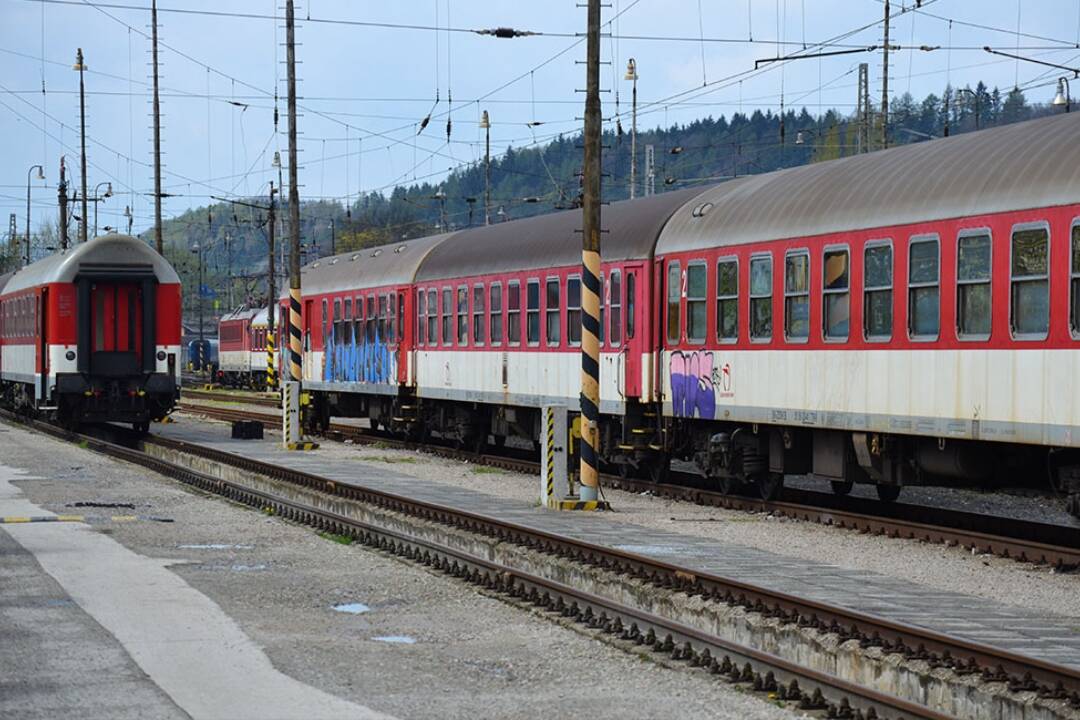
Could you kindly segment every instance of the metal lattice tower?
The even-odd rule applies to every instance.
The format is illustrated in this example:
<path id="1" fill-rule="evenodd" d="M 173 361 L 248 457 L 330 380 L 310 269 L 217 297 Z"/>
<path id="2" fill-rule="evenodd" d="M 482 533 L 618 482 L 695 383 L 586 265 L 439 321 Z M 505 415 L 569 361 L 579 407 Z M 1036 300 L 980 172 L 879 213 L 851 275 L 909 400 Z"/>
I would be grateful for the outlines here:
<path id="1" fill-rule="evenodd" d="M 9 220 L 8 243 L 13 254 L 17 254 L 19 238 L 17 227 L 17 216 L 14 212 L 9 215 Z"/>
<path id="2" fill-rule="evenodd" d="M 651 144 L 645 145 L 645 190 L 644 195 L 649 196 L 655 194 L 655 146 Z"/>
<path id="3" fill-rule="evenodd" d="M 870 121 L 869 94 L 868 63 L 860 63 L 858 70 L 858 82 L 857 111 L 856 115 L 858 130 L 856 141 L 857 153 L 869 152 L 871 126 Z"/>

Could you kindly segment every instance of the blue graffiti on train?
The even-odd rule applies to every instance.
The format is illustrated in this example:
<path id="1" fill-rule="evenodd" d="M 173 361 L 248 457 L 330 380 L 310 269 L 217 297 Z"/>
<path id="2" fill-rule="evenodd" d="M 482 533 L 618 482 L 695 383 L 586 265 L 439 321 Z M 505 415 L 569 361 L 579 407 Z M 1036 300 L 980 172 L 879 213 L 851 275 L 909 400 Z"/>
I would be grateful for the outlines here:
<path id="1" fill-rule="evenodd" d="M 324 355 L 323 380 L 331 382 L 396 383 L 398 371 L 396 346 L 385 342 L 377 328 L 370 342 L 367 335 L 362 335 L 359 345 L 350 331 L 343 342 L 336 342 L 333 327 L 330 327 Z"/>
<path id="2" fill-rule="evenodd" d="M 713 368 L 714 362 L 713 353 L 704 351 L 689 352 L 675 351 L 670 356 L 670 378 L 673 415 L 677 417 L 715 419 L 716 399 Z"/>

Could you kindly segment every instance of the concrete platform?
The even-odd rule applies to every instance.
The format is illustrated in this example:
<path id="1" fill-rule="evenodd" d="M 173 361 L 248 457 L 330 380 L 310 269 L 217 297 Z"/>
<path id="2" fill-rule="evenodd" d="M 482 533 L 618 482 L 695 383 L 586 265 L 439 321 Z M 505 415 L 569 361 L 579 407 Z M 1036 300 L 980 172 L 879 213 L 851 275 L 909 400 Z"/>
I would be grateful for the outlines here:
<path id="1" fill-rule="evenodd" d="M 748 547 L 680 533 L 662 531 L 627 523 L 604 513 L 560 513 L 474 491 L 416 479 L 375 464 L 344 460 L 338 455 L 330 465 L 318 453 L 296 453 L 283 450 L 277 437 L 259 441 L 231 441 L 227 425 L 212 423 L 183 423 L 157 429 L 162 436 L 187 441 L 317 474 L 337 481 L 352 483 L 504 519 L 524 525 L 687 566 L 692 569 L 730 577 L 780 591 L 881 616 L 1008 649 L 1080 669 L 1080 628 L 1073 619 L 1006 605 L 975 596 L 937 590 L 879 574 L 797 559 Z M 778 548 L 785 542 L 782 534 L 777 535 Z"/>

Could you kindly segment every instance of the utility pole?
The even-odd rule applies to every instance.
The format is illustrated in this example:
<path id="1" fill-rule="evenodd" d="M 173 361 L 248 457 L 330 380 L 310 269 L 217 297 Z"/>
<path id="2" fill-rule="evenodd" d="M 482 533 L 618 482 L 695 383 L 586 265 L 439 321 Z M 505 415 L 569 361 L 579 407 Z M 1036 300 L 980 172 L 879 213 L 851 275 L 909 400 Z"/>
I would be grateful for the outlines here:
<path id="1" fill-rule="evenodd" d="M 631 148 L 630 181 L 629 198 L 633 200 L 636 196 L 636 125 L 637 103 L 637 85 L 638 75 L 636 69 L 636 63 L 634 58 L 629 58 L 625 79 L 632 81 L 632 111 L 631 134 Z"/>
<path id="2" fill-rule="evenodd" d="M 60 165 L 58 190 L 59 218 L 60 249 L 63 253 L 68 247 L 68 217 L 67 204 L 68 200 L 67 193 L 68 189 L 65 172 L 65 159 L 62 155 Z"/>
<path id="3" fill-rule="evenodd" d="M 586 65 L 587 71 L 584 140 L 583 192 L 581 355 L 582 366 L 580 404 L 582 422 L 581 429 L 579 479 L 581 484 L 580 497 L 582 501 L 596 501 L 598 497 L 599 401 L 599 325 L 601 258 L 600 252 L 601 220 L 601 113 L 599 74 L 601 0 L 587 0 L 587 44 Z"/>
<path id="4" fill-rule="evenodd" d="M 858 70 L 858 82 L 857 115 L 858 128 L 856 144 L 858 153 L 869 152 L 870 136 L 869 84 L 868 63 L 860 63 Z"/>
<path id="5" fill-rule="evenodd" d="M 650 196 L 655 194 L 655 146 L 648 143 L 645 147 L 645 181 L 644 196 Z"/>
<path id="6" fill-rule="evenodd" d="M 888 148 L 889 142 L 888 125 L 889 127 L 888 92 L 889 70 L 889 54 L 890 46 L 889 42 L 890 26 L 890 0 L 884 0 L 884 31 L 883 56 L 882 101 L 881 105 L 882 119 L 882 148 Z"/>
<path id="7" fill-rule="evenodd" d="M 331 237 L 331 256 L 336 255 L 336 230 L 335 219 L 331 217 L 330 221 Z"/>
<path id="8" fill-rule="evenodd" d="M 224 234 L 224 243 L 226 258 L 227 284 L 227 304 L 230 311 L 235 307 L 233 304 L 232 259 L 230 243 L 231 243 L 231 234 L 227 229 Z"/>
<path id="9" fill-rule="evenodd" d="M 31 213 L 31 175 L 34 169 L 38 169 L 38 180 L 45 180 L 43 165 L 33 165 L 28 169 L 27 186 L 26 223 L 26 238 L 25 265 L 31 264 L 31 233 L 30 229 Z M 13 236 L 14 241 L 13 246 L 17 246 L 17 236 Z"/>
<path id="10" fill-rule="evenodd" d="M 275 360 L 275 351 L 274 342 L 276 330 L 275 311 L 278 302 L 276 288 L 275 243 L 275 213 L 276 209 L 274 184 L 271 179 L 270 184 L 268 219 L 268 240 L 269 244 L 268 265 L 268 326 L 266 350 L 267 354 L 267 391 L 277 390 L 277 374 L 274 366 Z"/>
<path id="11" fill-rule="evenodd" d="M 87 191 L 86 148 L 84 72 L 86 68 L 81 48 L 78 48 L 76 62 L 73 68 L 79 72 L 80 86 L 80 116 L 81 138 L 81 197 L 82 209 L 80 225 L 80 242 L 85 243 L 87 239 L 88 208 Z"/>
<path id="12" fill-rule="evenodd" d="M 491 205 L 490 184 L 490 121 L 488 111 L 484 110 L 482 116 L 480 127 L 485 130 L 485 200 L 484 209 L 485 225 L 490 225 L 490 209 Z"/>
<path id="13" fill-rule="evenodd" d="M 152 102 L 153 124 L 154 166 L 154 228 L 155 248 L 159 255 L 163 253 L 161 165 L 160 114 L 159 91 L 158 34 L 158 29 L 156 0 L 152 0 L 151 14 L 152 34 L 152 76 L 153 95 Z"/>
<path id="14" fill-rule="evenodd" d="M 310 449 L 317 446 L 302 441 L 300 418 L 300 395 L 302 379 L 302 326 L 299 197 L 298 188 L 295 37 L 294 0 L 286 0 L 287 89 L 288 93 L 288 127 L 290 247 L 289 270 L 290 301 L 289 312 L 289 377 L 283 402 L 284 424 L 283 442 L 286 449 L 295 450 Z"/>

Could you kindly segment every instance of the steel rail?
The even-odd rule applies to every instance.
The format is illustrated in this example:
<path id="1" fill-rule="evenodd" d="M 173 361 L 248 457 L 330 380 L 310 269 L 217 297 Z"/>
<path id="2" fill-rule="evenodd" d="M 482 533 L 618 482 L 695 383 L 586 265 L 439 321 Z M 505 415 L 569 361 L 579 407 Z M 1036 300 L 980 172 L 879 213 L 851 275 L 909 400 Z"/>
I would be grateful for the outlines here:
<path id="1" fill-rule="evenodd" d="M 692 627 L 491 560 L 234 481 L 218 478 L 141 451 L 95 437 L 72 432 L 40 421 L 24 419 L 5 411 L 0 414 L 61 439 L 77 442 L 86 449 L 140 466 L 187 484 L 317 528 L 351 537 L 369 546 L 398 555 L 531 604 L 660 653 L 665 653 L 734 683 L 747 683 L 753 690 L 799 704 L 801 710 L 825 710 L 829 717 L 921 718 L 939 720 L 951 717 L 936 710 L 803 666 L 776 655 L 729 641 Z M 203 452 L 210 449 L 181 442 L 150 438 L 151 442 L 207 457 Z M 386 501 L 424 505 L 434 512 L 456 512 L 384 493 Z M 340 484 L 310 476 L 304 486 L 318 490 Z M 305 474 L 284 472 L 297 478 L 274 477 L 288 483 Z"/>
<path id="2" fill-rule="evenodd" d="M 981 673 L 985 679 L 1006 681 L 1011 690 L 1034 690 L 1044 697 L 1067 697 L 1080 708 L 1080 671 L 1053 662 L 863 612 L 779 592 L 734 579 L 532 528 L 478 513 L 448 507 L 276 465 L 211 448 L 153 435 L 146 441 L 218 463 L 410 515 L 442 523 L 642 579 L 657 586 L 731 604 L 788 622 L 837 634 L 841 642 L 855 638 L 864 646 L 880 646 L 887 652 L 898 652 L 910 658 L 927 660 L 933 666 L 949 666 L 962 673 Z"/>

